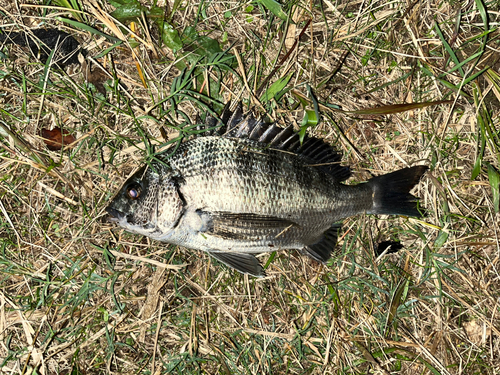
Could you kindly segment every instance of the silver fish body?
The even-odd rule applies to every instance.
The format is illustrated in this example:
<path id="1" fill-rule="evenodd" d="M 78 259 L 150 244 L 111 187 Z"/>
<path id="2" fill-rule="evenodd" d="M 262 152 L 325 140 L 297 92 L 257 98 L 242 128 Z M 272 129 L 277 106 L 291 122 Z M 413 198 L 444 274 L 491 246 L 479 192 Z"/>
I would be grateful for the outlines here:
<path id="1" fill-rule="evenodd" d="M 117 223 L 128 231 L 144 235 L 156 240 L 207 252 L 217 259 L 241 272 L 261 276 L 265 274 L 254 254 L 283 249 L 302 249 L 316 260 L 326 262 L 335 244 L 338 227 L 335 223 L 344 218 L 362 213 L 387 213 L 417 215 L 415 199 L 407 192 L 415 185 L 426 170 L 424 166 L 409 168 L 372 179 L 367 183 L 351 186 L 340 183 L 349 176 L 349 170 L 336 163 L 340 156 L 322 141 L 310 137 L 301 146 L 296 134 L 277 128 L 271 131 L 269 126 L 250 117 L 242 120 L 234 116 L 227 124 L 237 128 L 225 135 L 201 136 L 182 143 L 172 155 L 172 149 L 165 152 L 169 157 L 152 163 L 142 168 L 127 181 L 107 209 Z"/>

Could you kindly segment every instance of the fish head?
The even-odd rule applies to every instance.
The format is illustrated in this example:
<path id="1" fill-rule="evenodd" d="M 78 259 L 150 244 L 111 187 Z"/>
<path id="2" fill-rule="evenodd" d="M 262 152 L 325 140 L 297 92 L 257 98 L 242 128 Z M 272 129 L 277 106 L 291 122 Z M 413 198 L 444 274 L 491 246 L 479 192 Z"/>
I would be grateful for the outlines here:
<path id="1" fill-rule="evenodd" d="M 177 225 L 184 210 L 184 202 L 180 195 L 178 183 L 170 171 L 160 167 L 154 168 L 146 165 L 133 174 L 123 185 L 106 209 L 111 216 L 110 220 L 130 232 L 139 234 L 153 238 L 162 238 Z"/>

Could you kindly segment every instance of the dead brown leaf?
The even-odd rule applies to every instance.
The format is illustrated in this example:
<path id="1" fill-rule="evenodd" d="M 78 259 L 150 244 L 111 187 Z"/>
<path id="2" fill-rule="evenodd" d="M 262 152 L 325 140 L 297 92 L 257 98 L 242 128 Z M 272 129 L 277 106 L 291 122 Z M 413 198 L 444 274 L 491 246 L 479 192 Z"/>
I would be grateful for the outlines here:
<path id="1" fill-rule="evenodd" d="M 48 149 L 52 151 L 57 151 L 61 149 L 63 145 L 67 145 L 72 143 L 76 141 L 76 138 L 72 135 L 66 130 L 62 130 L 58 127 L 51 130 L 44 128 L 41 131 L 41 135 Z"/>

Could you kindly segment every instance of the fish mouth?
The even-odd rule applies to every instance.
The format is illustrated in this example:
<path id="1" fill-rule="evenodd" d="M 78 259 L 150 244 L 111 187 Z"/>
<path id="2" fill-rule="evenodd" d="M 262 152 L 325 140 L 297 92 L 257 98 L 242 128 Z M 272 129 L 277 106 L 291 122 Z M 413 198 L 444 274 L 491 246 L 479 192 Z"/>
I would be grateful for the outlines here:
<path id="1" fill-rule="evenodd" d="M 117 222 L 123 219 L 126 215 L 122 212 L 108 206 L 105 210 L 106 210 L 111 217 L 109 219 L 110 222 Z"/>

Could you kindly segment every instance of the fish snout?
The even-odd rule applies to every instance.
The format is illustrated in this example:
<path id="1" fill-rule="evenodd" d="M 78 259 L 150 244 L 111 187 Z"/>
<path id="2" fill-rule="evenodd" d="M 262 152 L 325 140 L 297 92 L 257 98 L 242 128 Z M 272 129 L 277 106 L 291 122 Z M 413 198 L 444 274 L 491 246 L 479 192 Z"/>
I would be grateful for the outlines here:
<path id="1" fill-rule="evenodd" d="M 109 219 L 110 222 L 116 222 L 122 220 L 126 216 L 124 213 L 109 206 L 105 209 L 111 217 Z"/>

